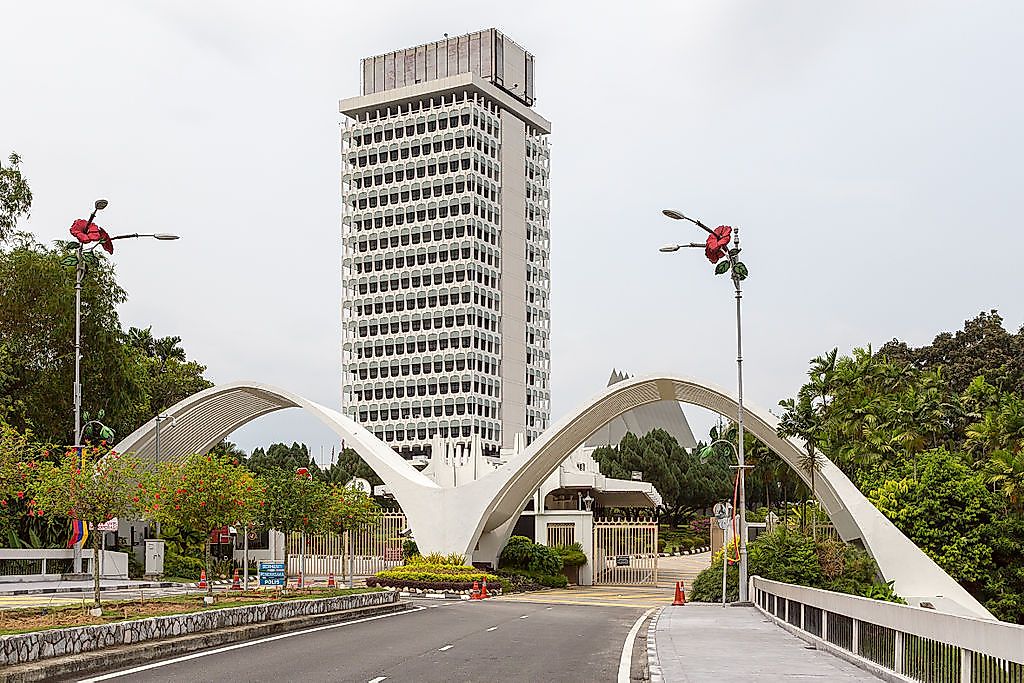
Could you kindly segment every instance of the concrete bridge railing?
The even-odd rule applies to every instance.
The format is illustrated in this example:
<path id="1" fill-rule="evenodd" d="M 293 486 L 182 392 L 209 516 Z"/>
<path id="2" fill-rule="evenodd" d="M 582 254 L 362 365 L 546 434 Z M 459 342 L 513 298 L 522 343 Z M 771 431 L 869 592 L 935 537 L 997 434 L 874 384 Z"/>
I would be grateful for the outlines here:
<path id="1" fill-rule="evenodd" d="M 855 658 L 873 663 L 884 678 L 886 673 L 898 674 L 891 679 L 949 683 L 1024 683 L 1024 626 L 940 612 L 922 607 L 904 605 L 752 577 L 750 594 L 758 609 L 784 627 L 824 649 L 847 659 Z"/>

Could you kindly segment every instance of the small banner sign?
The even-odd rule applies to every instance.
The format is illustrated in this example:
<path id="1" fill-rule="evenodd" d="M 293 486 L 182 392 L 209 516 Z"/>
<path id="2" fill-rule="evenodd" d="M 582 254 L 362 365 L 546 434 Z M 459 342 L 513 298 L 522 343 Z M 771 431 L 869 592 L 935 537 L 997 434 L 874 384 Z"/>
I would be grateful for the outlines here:
<path id="1" fill-rule="evenodd" d="M 626 555 L 617 555 L 615 558 L 615 566 L 630 566 L 630 556 Z"/>
<path id="2" fill-rule="evenodd" d="M 283 561 L 279 562 L 273 561 L 260 561 L 258 573 L 259 583 L 260 586 L 285 586 L 285 564 Z"/>
<path id="3" fill-rule="evenodd" d="M 97 527 L 99 531 L 110 532 L 117 532 L 119 529 L 118 518 L 115 518 L 99 524 Z"/>

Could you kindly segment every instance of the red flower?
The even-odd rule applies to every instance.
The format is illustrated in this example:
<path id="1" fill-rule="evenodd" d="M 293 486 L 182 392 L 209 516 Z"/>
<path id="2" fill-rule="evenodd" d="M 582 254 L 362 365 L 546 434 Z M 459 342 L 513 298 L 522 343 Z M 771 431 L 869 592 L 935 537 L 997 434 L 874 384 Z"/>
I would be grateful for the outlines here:
<path id="1" fill-rule="evenodd" d="M 25 495 L 25 492 L 23 491 L 19 491 L 17 492 L 17 496 L 19 499 L 23 499 Z"/>
<path id="2" fill-rule="evenodd" d="M 74 221 L 70 229 L 71 234 L 83 244 L 101 240 L 101 234 L 107 234 L 99 226 L 94 223 L 89 223 L 83 219 L 79 219 Z"/>
<path id="3" fill-rule="evenodd" d="M 110 254 L 114 254 L 114 247 L 111 239 L 107 232 L 103 229 L 99 227 L 99 236 L 96 240 L 101 242 L 102 248 Z M 105 445 L 105 441 L 102 443 Z"/>
<path id="4" fill-rule="evenodd" d="M 706 248 L 705 253 L 707 258 L 713 263 L 717 263 L 725 254 L 725 248 L 731 238 L 732 227 L 723 225 L 717 227 L 708 237 L 706 241 Z"/>

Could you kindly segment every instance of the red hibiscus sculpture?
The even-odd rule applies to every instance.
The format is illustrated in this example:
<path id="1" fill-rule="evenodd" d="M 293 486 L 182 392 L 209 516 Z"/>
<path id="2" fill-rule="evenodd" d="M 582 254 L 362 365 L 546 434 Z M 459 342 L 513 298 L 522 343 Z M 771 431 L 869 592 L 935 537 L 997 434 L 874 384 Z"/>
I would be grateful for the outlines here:
<path id="1" fill-rule="evenodd" d="M 94 223 L 90 223 L 83 219 L 79 219 L 74 221 L 70 229 L 71 234 L 84 244 L 100 240 L 100 232 L 102 229 Z"/>
<path id="2" fill-rule="evenodd" d="M 71 234 L 82 244 L 87 244 L 93 242 L 100 242 L 103 249 L 111 254 L 115 253 L 111 238 L 108 233 L 102 228 L 94 223 L 91 223 L 83 219 L 79 219 L 74 221 L 70 229 Z"/>
<path id="3" fill-rule="evenodd" d="M 722 225 L 717 227 L 707 238 L 705 252 L 706 256 L 711 263 L 717 263 L 720 259 L 726 255 L 725 248 L 731 238 L 731 234 L 732 230 L 731 226 Z"/>

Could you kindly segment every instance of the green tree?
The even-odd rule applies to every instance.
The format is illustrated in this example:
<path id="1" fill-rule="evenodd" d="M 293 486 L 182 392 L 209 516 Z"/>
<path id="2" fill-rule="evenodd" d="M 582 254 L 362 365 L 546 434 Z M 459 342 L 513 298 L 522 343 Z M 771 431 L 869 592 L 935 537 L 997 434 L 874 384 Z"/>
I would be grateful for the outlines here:
<path id="1" fill-rule="evenodd" d="M 346 484 L 354 478 L 362 478 L 368 480 L 372 486 L 382 485 L 383 481 L 355 450 L 350 448 L 343 448 L 336 461 L 324 471 L 325 480 L 333 484 Z"/>
<path id="2" fill-rule="evenodd" d="M 255 524 L 266 529 L 273 529 L 286 534 L 284 561 L 287 568 L 288 550 L 287 536 L 293 532 L 314 533 L 333 530 L 328 527 L 329 515 L 333 505 L 330 490 L 326 484 L 318 479 L 301 475 L 294 470 L 272 467 L 262 470 L 259 476 L 264 494 L 264 500 L 256 516 Z"/>
<path id="3" fill-rule="evenodd" d="M 280 469 L 293 472 L 299 468 L 306 468 L 314 478 L 322 479 L 321 470 L 311 456 L 308 446 L 302 443 L 293 442 L 290 446 L 283 443 L 275 443 L 266 448 L 256 447 L 245 461 L 245 465 L 253 472 L 259 474 L 272 470 Z"/>
<path id="4" fill-rule="evenodd" d="M 330 485 L 324 527 L 332 533 L 341 533 L 347 531 L 353 531 L 376 525 L 380 518 L 381 509 L 371 496 L 357 489 L 338 485 Z"/>
<path id="5" fill-rule="evenodd" d="M 93 551 L 94 608 L 100 609 L 100 545 L 102 534 L 94 530 L 98 525 L 113 518 L 140 519 L 150 517 L 159 505 L 152 478 L 136 458 L 95 448 L 85 449 L 84 455 L 80 455 L 77 449 L 68 449 L 57 462 L 44 461 L 30 466 L 34 473 L 29 477 L 30 509 L 40 515 L 47 514 L 82 520 L 90 526 Z"/>
<path id="6" fill-rule="evenodd" d="M 0 409 L 17 430 L 31 429 L 41 440 L 54 443 L 73 443 L 72 406 L 74 327 L 74 270 L 60 264 L 64 251 L 46 248 L 22 237 L 9 249 L 0 252 L 0 327 L 0 369 Z M 117 284 L 108 261 L 101 257 L 97 266 L 91 269 L 83 285 L 82 345 L 83 409 L 94 413 L 103 408 L 112 417 L 106 421 L 117 434 L 126 435 L 145 419 L 145 378 L 123 341 L 116 308 L 127 296 Z"/>
<path id="7" fill-rule="evenodd" d="M 153 508 L 157 518 L 179 529 L 187 529 L 202 532 L 206 541 L 204 551 L 207 573 L 212 579 L 212 567 L 209 547 L 211 532 L 229 525 L 245 526 L 253 522 L 263 503 L 263 492 L 260 482 L 236 460 L 212 455 L 193 455 L 181 462 L 164 463 L 159 474 L 159 490 Z M 212 594 L 212 580 L 207 592 Z"/>
<path id="8" fill-rule="evenodd" d="M 32 194 L 28 184 L 20 169 L 21 158 L 17 154 L 12 152 L 8 158 L 8 162 L 6 166 L 0 160 L 0 244 L 10 238 L 16 229 L 19 218 L 28 217 L 32 203 Z"/>
<path id="9" fill-rule="evenodd" d="M 660 429 L 656 429 L 641 437 L 627 432 L 617 447 L 604 447 L 596 449 L 593 456 L 602 474 L 612 478 L 630 479 L 633 471 L 642 471 L 644 480 L 653 484 L 662 497 L 664 510 L 673 528 L 692 514 L 709 506 L 731 493 L 727 462 L 717 457 L 703 463 L 695 453 L 687 453 L 669 433 Z"/>

